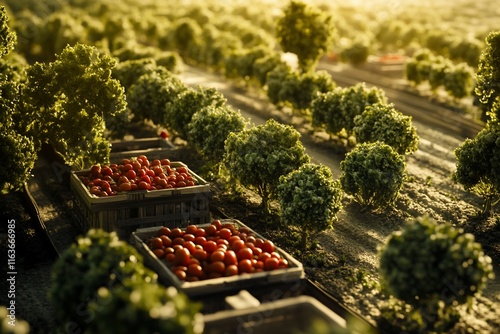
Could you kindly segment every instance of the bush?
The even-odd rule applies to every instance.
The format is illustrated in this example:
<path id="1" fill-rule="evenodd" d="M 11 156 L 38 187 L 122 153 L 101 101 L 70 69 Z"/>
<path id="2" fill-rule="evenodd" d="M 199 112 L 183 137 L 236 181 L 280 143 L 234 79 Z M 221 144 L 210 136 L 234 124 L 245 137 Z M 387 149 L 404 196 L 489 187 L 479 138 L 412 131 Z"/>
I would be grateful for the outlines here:
<path id="1" fill-rule="evenodd" d="M 189 125 L 188 141 L 199 150 L 203 156 L 214 164 L 219 164 L 223 158 L 225 141 L 231 132 L 241 132 L 245 127 L 245 121 L 239 111 L 235 111 L 232 107 L 225 105 L 219 106 L 209 105 L 194 114 Z"/>
<path id="2" fill-rule="evenodd" d="M 96 316 L 88 327 L 85 333 L 92 334 L 96 333 L 119 334 L 132 332 L 137 334 L 162 333 L 196 334 L 202 332 L 203 324 L 199 313 L 200 305 L 190 301 L 187 296 L 179 292 L 172 286 L 167 288 L 155 284 L 139 282 L 135 283 L 126 280 L 123 285 L 110 289 L 103 287 L 98 290 L 98 299 L 89 304 L 89 311 Z"/>
<path id="3" fill-rule="evenodd" d="M 361 204 L 378 209 L 393 205 L 397 198 L 406 176 L 406 164 L 404 158 L 396 152 L 388 145 L 380 142 L 373 143 L 365 143 L 357 145 L 352 151 L 347 154 L 345 158 L 340 164 L 341 173 L 340 180 L 344 192 L 354 197 L 355 200 Z"/>
<path id="4" fill-rule="evenodd" d="M 280 176 L 285 175 L 297 169 L 305 163 L 310 161 L 300 140 L 300 133 L 291 126 L 281 124 L 270 118 L 264 125 L 256 126 L 238 133 L 230 133 L 225 144 L 225 152 L 223 161 L 230 174 L 244 186 L 254 188 L 262 199 L 262 206 L 265 212 L 269 212 L 269 200 L 274 197 Z"/>
<path id="5" fill-rule="evenodd" d="M 365 110 L 367 106 L 377 103 L 386 103 L 387 99 L 383 90 L 375 87 L 370 88 L 366 87 L 365 83 L 361 83 L 350 87 L 344 88 L 338 87 L 322 94 L 317 94 L 312 103 L 311 108 L 313 125 L 316 127 L 324 128 L 326 132 L 336 135 L 344 129 L 348 135 L 353 134 L 354 122 L 355 117 L 362 114 Z"/>
<path id="6" fill-rule="evenodd" d="M 217 107 L 223 106 L 226 102 L 226 100 L 222 94 L 215 88 L 211 88 L 205 89 L 199 86 L 198 89 L 188 88 L 177 95 L 179 96 L 166 105 L 166 112 L 163 119 L 163 125 L 174 132 L 179 136 L 185 139 L 188 139 L 189 125 L 194 114 L 203 108 L 211 105 Z"/>
<path id="7" fill-rule="evenodd" d="M 162 123 L 166 114 L 167 104 L 175 101 L 179 93 L 186 89 L 185 85 L 175 76 L 171 73 L 167 71 L 154 71 L 143 75 L 132 85 L 127 93 L 128 105 L 135 118 L 139 120 L 151 120 L 156 126 Z"/>
<path id="8" fill-rule="evenodd" d="M 456 170 L 453 176 L 454 180 L 463 185 L 465 190 L 474 192 L 481 196 L 484 200 L 483 215 L 488 215 L 492 213 L 492 208 L 500 199 L 500 159 L 498 158 L 500 155 L 500 124 L 493 122 L 489 122 L 486 127 L 477 134 L 475 138 L 471 139 L 466 139 L 454 152 L 457 161 L 456 166 Z"/>
<path id="9" fill-rule="evenodd" d="M 365 111 L 360 115 L 356 116 L 354 120 L 354 133 L 358 143 L 369 143 L 379 141 L 391 146 L 396 152 L 402 155 L 415 152 L 418 148 L 418 142 L 419 138 L 417 134 L 416 129 L 412 124 L 412 120 L 411 116 L 405 116 L 394 108 L 393 104 L 378 103 L 366 107 Z"/>
<path id="10" fill-rule="evenodd" d="M 343 194 L 339 181 L 334 181 L 333 176 L 330 169 L 324 165 L 308 164 L 304 164 L 297 170 L 293 171 L 285 176 L 281 176 L 277 191 L 281 209 L 281 217 L 282 221 L 288 224 L 298 226 L 302 229 L 302 247 L 307 249 L 308 239 L 312 233 L 320 232 L 332 226 L 332 222 L 336 219 L 336 215 L 342 207 L 341 201 Z"/>
<path id="11" fill-rule="evenodd" d="M 134 248 L 125 242 L 118 239 L 116 232 L 108 233 L 101 230 L 91 229 L 85 236 L 78 239 L 77 243 L 72 244 L 70 248 L 62 254 L 53 267 L 51 278 L 51 286 L 49 292 L 49 296 L 55 307 L 57 315 L 60 317 L 61 323 L 73 322 L 83 329 L 93 320 L 88 310 L 88 303 L 97 299 L 97 293 L 100 287 L 111 287 L 122 284 L 125 279 L 140 282 L 155 282 L 157 275 L 142 265 L 141 257 Z"/>
<path id="12" fill-rule="evenodd" d="M 383 282 L 389 292 L 396 297 L 417 309 L 429 330 L 436 326 L 439 322 L 434 320 L 441 320 L 451 319 L 450 316 L 457 317 L 456 310 L 456 306 L 470 302 L 473 297 L 484 289 L 488 280 L 493 278 L 491 259 L 483 253 L 481 245 L 474 241 L 473 234 L 464 234 L 463 230 L 454 228 L 448 223 L 438 223 L 427 215 L 410 221 L 401 231 L 395 232 L 390 236 L 386 246 L 382 249 L 380 257 L 380 270 Z"/>

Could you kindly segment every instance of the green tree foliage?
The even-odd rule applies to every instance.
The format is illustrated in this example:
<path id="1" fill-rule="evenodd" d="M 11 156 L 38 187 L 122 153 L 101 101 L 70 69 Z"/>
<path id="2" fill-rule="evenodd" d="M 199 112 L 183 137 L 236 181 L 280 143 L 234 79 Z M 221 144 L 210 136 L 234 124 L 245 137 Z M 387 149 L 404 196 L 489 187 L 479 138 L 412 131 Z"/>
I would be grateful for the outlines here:
<path id="1" fill-rule="evenodd" d="M 476 82 L 475 95 L 479 98 L 480 106 L 484 113 L 492 110 L 493 105 L 500 95 L 500 31 L 492 31 L 487 37 L 485 41 L 486 45 L 481 55 L 479 66 L 476 75 Z"/>
<path id="2" fill-rule="evenodd" d="M 367 60 L 370 53 L 370 48 L 369 44 L 365 41 L 358 41 L 353 43 L 342 50 L 341 54 L 340 54 L 342 61 L 355 65 L 366 63 Z"/>
<path id="3" fill-rule="evenodd" d="M 278 19 L 276 30 L 276 36 L 283 50 L 297 55 L 300 69 L 304 72 L 313 70 L 321 56 L 327 52 L 330 48 L 334 32 L 334 28 L 331 16 L 327 13 L 320 10 L 320 9 L 302 2 L 292 0 L 284 10 L 283 16 Z"/>
<path id="4" fill-rule="evenodd" d="M 17 38 L 16 34 L 10 30 L 8 23 L 9 19 L 6 12 L 5 6 L 1 6 L 0 9 L 0 58 L 10 53 L 13 49 L 16 44 Z"/>
<path id="5" fill-rule="evenodd" d="M 135 118 L 139 120 L 150 120 L 157 125 L 162 124 L 165 117 L 168 103 L 174 103 L 179 94 L 186 89 L 186 86 L 173 74 L 165 70 L 163 71 L 156 71 L 142 75 L 130 88 L 127 92 L 127 97 L 128 105 Z"/>
<path id="6" fill-rule="evenodd" d="M 338 180 L 334 180 L 331 170 L 327 166 L 308 163 L 303 165 L 299 169 L 280 177 L 280 183 L 278 186 L 277 191 L 281 209 L 281 220 L 287 224 L 300 227 L 302 231 L 302 246 L 305 250 L 308 246 L 309 238 L 313 233 L 317 233 L 332 227 L 332 223 L 336 218 L 337 213 L 341 210 L 343 193 Z"/>
<path id="7" fill-rule="evenodd" d="M 318 94 L 329 92 L 335 88 L 335 83 L 332 79 L 331 75 L 325 71 L 320 71 L 303 73 L 296 71 L 292 71 L 287 67 L 280 66 L 271 71 L 267 78 L 267 95 L 272 103 L 278 106 L 290 105 L 296 111 L 303 111 L 309 109 L 313 101 Z"/>
<path id="8" fill-rule="evenodd" d="M 476 138 L 470 139 L 466 139 L 454 152 L 457 161 L 456 168 L 453 178 L 464 187 L 465 190 L 474 192 L 481 196 L 484 200 L 483 214 L 491 214 L 492 208 L 500 199 L 500 125 L 495 122 L 488 122 L 485 128 L 477 134 Z"/>
<path id="9" fill-rule="evenodd" d="M 255 189 L 262 199 L 262 206 L 265 212 L 269 212 L 269 200 L 275 196 L 280 176 L 285 175 L 297 169 L 305 163 L 310 161 L 300 140 L 300 133 L 291 126 L 283 125 L 270 118 L 264 125 L 255 126 L 237 133 L 230 133 L 225 144 L 224 164 L 232 176 L 244 186 Z"/>
<path id="10" fill-rule="evenodd" d="M 17 190 L 22 188 L 24 184 L 29 178 L 37 156 L 35 144 L 33 140 L 27 133 L 27 122 L 23 120 L 23 116 L 21 110 L 20 88 L 25 75 L 21 64 L 17 64 L 11 59 L 6 57 L 14 47 L 16 42 L 16 34 L 11 32 L 7 23 L 8 19 L 4 5 L 0 9 L 0 122 L 2 129 L 0 136 L 0 155 L 4 160 L 4 168 L 0 172 L 0 190 L 7 189 Z"/>
<path id="11" fill-rule="evenodd" d="M 254 67 L 254 63 L 259 59 L 270 53 L 270 50 L 262 46 L 261 46 L 250 49 L 239 49 L 232 52 L 229 56 L 226 61 L 225 76 L 232 79 L 239 78 L 247 81 L 254 77 L 253 72 Z"/>
<path id="12" fill-rule="evenodd" d="M 187 139 L 189 130 L 189 124 L 194 114 L 203 108 L 211 105 L 217 107 L 223 106 L 227 101 L 221 93 L 216 88 L 210 88 L 206 89 L 198 86 L 198 89 L 188 88 L 180 93 L 172 102 L 167 103 L 166 113 L 162 125 L 163 125 L 181 137 Z"/>
<path id="13" fill-rule="evenodd" d="M 445 75 L 444 88 L 453 98 L 460 99 L 471 95 L 474 89 L 474 73 L 471 67 L 464 63 L 459 64 L 455 65 L 452 71 L 448 71 Z"/>
<path id="14" fill-rule="evenodd" d="M 484 289 L 488 280 L 494 277 L 490 258 L 484 253 L 480 244 L 476 242 L 472 234 L 464 234 L 462 229 L 456 229 L 448 223 L 438 223 L 427 215 L 413 219 L 405 226 L 402 231 L 394 232 L 381 252 L 380 259 L 380 270 L 383 282 L 390 294 L 412 306 L 422 323 L 423 332 L 448 332 L 447 326 L 453 326 L 453 319 L 458 317 L 457 306 L 467 303 Z"/>
<path id="15" fill-rule="evenodd" d="M 88 309 L 88 304 L 92 302 L 99 302 L 98 289 L 103 288 L 110 288 L 121 285 L 126 279 L 143 284 L 156 282 L 158 276 L 143 265 L 141 256 L 131 245 L 119 239 L 115 232 L 108 233 L 101 230 L 91 229 L 85 236 L 78 238 L 77 242 L 72 244 L 70 248 L 64 252 L 54 265 L 51 276 L 51 286 L 49 290 L 50 300 L 54 303 L 55 309 L 61 323 L 65 324 L 70 321 L 76 323 L 82 330 L 94 319 L 90 318 L 91 314 Z"/>
<path id="16" fill-rule="evenodd" d="M 241 116 L 240 112 L 227 105 L 215 106 L 217 105 L 209 105 L 204 107 L 194 114 L 189 124 L 188 140 L 190 144 L 194 145 L 201 154 L 214 165 L 218 164 L 222 161 L 224 153 L 225 141 L 230 133 L 242 131 L 246 125 L 245 119 Z"/>
<path id="17" fill-rule="evenodd" d="M 414 152 L 418 149 L 418 144 L 419 138 L 417 134 L 416 129 L 412 124 L 412 117 L 404 115 L 395 108 L 393 104 L 377 103 L 367 107 L 362 114 L 355 117 L 354 122 L 355 123 L 354 132 L 358 143 L 370 143 L 378 141 L 382 142 L 390 146 L 398 153 L 402 155 L 406 154 L 410 154 Z"/>
<path id="18" fill-rule="evenodd" d="M 197 54 L 202 48 L 203 44 L 201 38 L 202 30 L 197 22 L 188 18 L 178 20 L 172 30 L 170 38 L 172 44 L 183 58 L 197 59 Z"/>
<path id="19" fill-rule="evenodd" d="M 338 87 L 326 93 L 317 94 L 311 105 L 312 119 L 313 126 L 325 129 L 325 131 L 331 134 L 338 134 L 344 129 L 348 135 L 352 135 L 355 125 L 354 120 L 356 116 L 362 114 L 367 106 L 377 103 L 387 103 L 387 99 L 383 90 L 375 87 L 370 88 L 366 87 L 365 83 L 360 83 L 346 88 Z"/>
<path id="20" fill-rule="evenodd" d="M 201 334 L 203 330 L 201 315 L 198 311 L 201 305 L 190 301 L 185 294 L 177 291 L 175 287 L 171 286 L 167 288 L 159 285 L 141 282 L 131 282 L 127 279 L 123 285 L 112 288 L 103 287 L 98 290 L 98 297 L 89 306 L 89 310 L 95 317 L 84 333 L 91 334 L 98 333 L 119 334 L 132 332 L 137 333 L 168 333 L 191 334 Z"/>
<path id="21" fill-rule="evenodd" d="M 347 154 L 345 158 L 340 164 L 341 173 L 340 180 L 343 189 L 346 194 L 353 196 L 354 200 L 367 207 L 378 209 L 382 209 L 394 204 L 403 185 L 406 175 L 406 164 L 404 158 L 388 145 L 380 142 L 373 143 L 365 143 L 357 145 L 352 151 Z"/>
<path id="22" fill-rule="evenodd" d="M 146 74 L 150 74 L 157 70 L 157 66 L 156 61 L 152 58 L 142 58 L 142 59 L 122 61 L 117 63 L 117 65 L 113 68 L 112 73 L 114 78 L 118 79 L 127 92 L 132 85 L 142 76 Z"/>
<path id="23" fill-rule="evenodd" d="M 78 43 L 75 47 L 67 46 L 54 62 L 48 64 L 36 63 L 28 69 L 28 79 L 24 93 L 25 101 L 26 116 L 35 122 L 33 132 L 40 142 L 47 142 L 63 155 L 66 162 L 70 165 L 77 164 L 83 166 L 99 162 L 106 162 L 109 158 L 109 144 L 104 138 L 105 120 L 123 113 L 126 106 L 125 97 L 123 88 L 117 80 L 111 78 L 111 72 L 116 62 L 110 57 L 99 53 L 96 48 Z"/>

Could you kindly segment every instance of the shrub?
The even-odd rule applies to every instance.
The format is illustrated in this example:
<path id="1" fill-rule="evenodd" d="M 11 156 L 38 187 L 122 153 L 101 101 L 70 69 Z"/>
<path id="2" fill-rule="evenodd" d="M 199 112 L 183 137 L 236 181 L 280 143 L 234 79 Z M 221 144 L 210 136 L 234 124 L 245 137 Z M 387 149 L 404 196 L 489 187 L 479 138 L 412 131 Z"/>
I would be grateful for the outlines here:
<path id="1" fill-rule="evenodd" d="M 341 189 L 339 180 L 334 181 L 331 171 L 327 166 L 308 163 L 303 165 L 298 169 L 285 176 L 280 176 L 280 183 L 277 189 L 281 210 L 281 219 L 286 223 L 301 227 L 302 231 L 302 247 L 307 248 L 308 239 L 311 234 L 319 232 L 332 227 L 332 222 L 336 219 L 336 215 L 342 207 L 341 201 L 343 193 Z"/>
<path id="2" fill-rule="evenodd" d="M 348 135 L 353 134 L 354 122 L 355 117 L 362 114 L 367 106 L 377 103 L 386 103 L 387 99 L 383 90 L 375 87 L 369 88 L 362 82 L 353 86 L 345 88 L 338 87 L 322 94 L 317 94 L 311 105 L 312 119 L 313 125 L 316 127 L 324 128 L 326 132 L 333 134 L 337 134 L 344 129 Z"/>
<path id="3" fill-rule="evenodd" d="M 51 286 L 49 292 L 49 296 L 62 323 L 71 321 L 83 328 L 92 320 L 88 311 L 88 303 L 96 299 L 99 288 L 119 285 L 126 279 L 141 282 L 156 282 L 156 275 L 142 265 L 141 257 L 134 248 L 125 242 L 118 239 L 116 232 L 108 233 L 101 230 L 91 229 L 85 236 L 78 239 L 77 243 L 72 244 L 70 248 L 62 254 L 53 267 L 51 278 Z"/>
<path id="4" fill-rule="evenodd" d="M 175 76 L 171 73 L 167 71 L 159 72 L 155 71 L 143 75 L 132 85 L 127 93 L 128 105 L 135 118 L 139 120 L 151 120 L 154 124 L 158 125 L 162 123 L 166 114 L 167 104 L 175 101 L 179 93 L 186 89 L 185 85 Z"/>
<path id="5" fill-rule="evenodd" d="M 230 174 L 244 186 L 254 188 L 262 199 L 262 206 L 265 212 L 269 212 L 269 200 L 274 197 L 280 176 L 285 175 L 297 169 L 305 163 L 310 161 L 300 140 L 300 133 L 291 126 L 281 124 L 270 118 L 264 125 L 256 126 L 237 133 L 230 133 L 225 144 L 225 152 L 223 161 Z"/>
<path id="6" fill-rule="evenodd" d="M 180 293 L 172 286 L 167 288 L 154 284 L 141 282 L 135 283 L 126 280 L 123 285 L 110 289 L 103 287 L 98 290 L 98 299 L 89 304 L 89 311 L 96 316 L 88 327 L 85 333 L 91 334 L 98 333 L 118 334 L 127 333 L 168 333 L 191 334 L 202 333 L 203 325 L 201 321 L 201 316 L 198 312 L 201 306 L 189 300 L 186 295 Z"/>
<path id="7" fill-rule="evenodd" d="M 397 198 L 406 176 L 406 164 L 404 158 L 396 152 L 388 145 L 380 142 L 373 143 L 365 143 L 357 145 L 352 151 L 347 154 L 345 158 L 340 164 L 341 173 L 340 180 L 344 192 L 354 197 L 355 200 L 361 204 L 378 209 L 393 205 Z"/>
<path id="8" fill-rule="evenodd" d="M 410 221 L 401 231 L 395 232 L 391 235 L 385 247 L 381 250 L 380 261 L 380 270 L 383 282 L 389 292 L 396 297 L 417 309 L 429 330 L 439 324 L 438 320 L 448 320 L 452 314 L 456 319 L 457 314 L 453 314 L 454 309 L 459 305 L 467 303 L 486 286 L 487 280 L 493 278 L 491 259 L 483 253 L 481 245 L 475 241 L 473 234 L 464 234 L 463 230 L 454 228 L 448 223 L 438 223 L 427 215 Z M 445 323 L 441 325 L 451 325 Z"/>
<path id="9" fill-rule="evenodd" d="M 416 129 L 412 124 L 412 120 L 411 116 L 405 116 L 394 108 L 393 104 L 377 103 L 367 107 L 363 113 L 354 118 L 354 133 L 358 143 L 373 142 L 380 141 L 390 146 L 398 153 L 402 155 L 415 152 L 418 148 L 418 142 L 419 138 L 417 134 Z"/>
<path id="10" fill-rule="evenodd" d="M 474 139 L 466 139 L 454 152 L 457 161 L 456 166 L 456 170 L 453 175 L 453 179 L 462 185 L 468 191 L 472 191 L 481 196 L 484 200 L 483 215 L 487 215 L 491 214 L 493 206 L 500 200 L 500 159 L 498 158 L 500 155 L 500 124 L 493 122 L 489 122 L 484 129 L 479 132 Z"/>
<path id="11" fill-rule="evenodd" d="M 214 164 L 220 163 L 223 158 L 225 141 L 231 132 L 241 132 L 245 127 L 245 121 L 239 111 L 235 111 L 232 107 L 226 105 L 218 106 L 210 105 L 203 108 L 194 114 L 189 124 L 188 141 L 198 149 L 202 155 Z"/>
<path id="12" fill-rule="evenodd" d="M 199 86 L 198 89 L 188 88 L 180 93 L 178 95 L 175 99 L 166 105 L 166 111 L 163 120 L 163 125 L 174 132 L 179 136 L 185 139 L 188 139 L 189 125 L 194 114 L 203 108 L 212 105 L 216 107 L 222 106 L 226 103 L 226 99 L 224 97 L 217 89 L 213 88 L 205 89 Z"/>

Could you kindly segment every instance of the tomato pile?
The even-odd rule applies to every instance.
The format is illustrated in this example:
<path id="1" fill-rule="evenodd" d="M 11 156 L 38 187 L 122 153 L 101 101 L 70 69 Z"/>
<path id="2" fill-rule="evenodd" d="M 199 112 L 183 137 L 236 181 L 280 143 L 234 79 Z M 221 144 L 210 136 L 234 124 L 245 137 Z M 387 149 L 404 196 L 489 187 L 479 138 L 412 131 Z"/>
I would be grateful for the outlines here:
<path id="1" fill-rule="evenodd" d="M 93 195 L 100 197 L 112 196 L 124 191 L 145 190 L 156 190 L 178 188 L 190 186 L 194 186 L 196 181 L 189 172 L 187 168 L 183 166 L 177 167 L 172 167 L 169 159 L 155 159 L 151 163 L 145 155 L 138 156 L 140 157 L 129 159 L 123 159 L 120 164 L 100 165 L 93 165 L 88 174 L 79 176 L 80 179 Z"/>
<path id="2" fill-rule="evenodd" d="M 147 245 L 159 259 L 165 262 L 170 269 L 180 280 L 191 282 L 214 278 L 233 276 L 241 274 L 275 270 L 288 267 L 288 261 L 275 251 L 274 244 L 269 240 L 264 240 L 255 236 L 248 228 L 242 226 L 238 229 L 231 223 L 224 223 L 215 219 L 211 224 L 203 228 L 190 224 L 186 229 L 162 227 L 158 230 L 157 236 L 153 237 L 147 241 Z"/>

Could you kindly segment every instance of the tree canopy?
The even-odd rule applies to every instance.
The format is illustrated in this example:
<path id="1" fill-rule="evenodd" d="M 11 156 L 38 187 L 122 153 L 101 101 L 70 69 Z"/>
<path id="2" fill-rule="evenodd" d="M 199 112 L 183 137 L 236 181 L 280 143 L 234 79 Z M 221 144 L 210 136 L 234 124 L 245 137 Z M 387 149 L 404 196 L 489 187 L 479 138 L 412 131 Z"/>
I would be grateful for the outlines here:
<path id="1" fill-rule="evenodd" d="M 331 15 L 314 6 L 298 1 L 292 0 L 289 5 L 285 8 L 282 17 L 279 18 L 276 29 L 276 34 L 283 51 L 293 53 L 297 55 L 300 69 L 305 72 L 314 70 L 319 58 L 328 51 L 332 43 L 334 28 Z"/>

